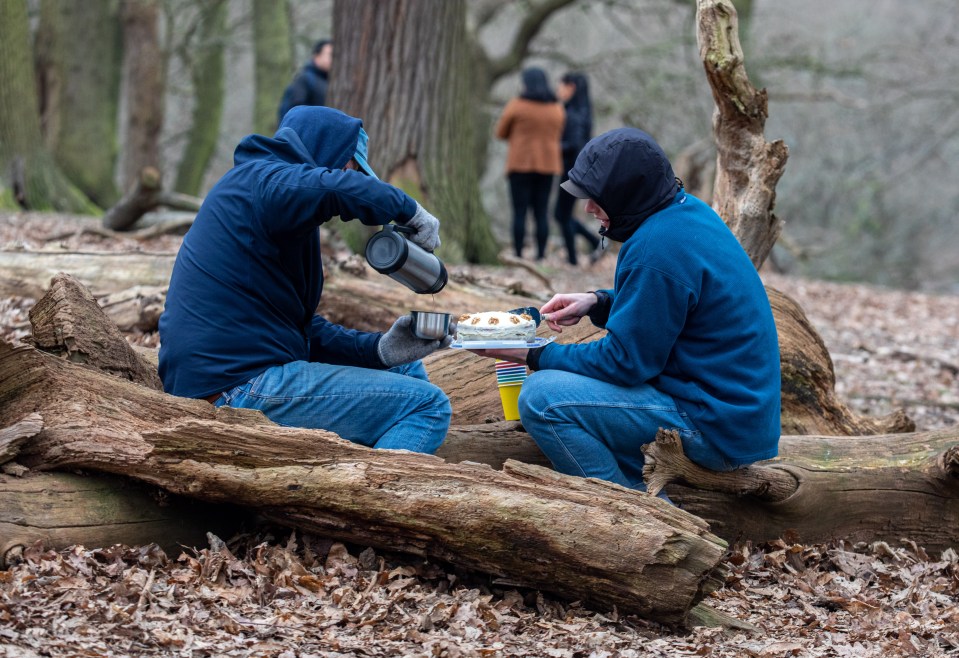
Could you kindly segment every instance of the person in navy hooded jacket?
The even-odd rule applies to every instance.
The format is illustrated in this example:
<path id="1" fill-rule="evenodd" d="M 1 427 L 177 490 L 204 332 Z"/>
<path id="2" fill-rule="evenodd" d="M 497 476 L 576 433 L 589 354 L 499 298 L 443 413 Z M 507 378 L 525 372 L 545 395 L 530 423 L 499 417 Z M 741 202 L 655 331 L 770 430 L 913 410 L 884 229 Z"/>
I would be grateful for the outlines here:
<path id="1" fill-rule="evenodd" d="M 257 135 L 245 136 L 235 151 L 234 166 L 209 192 L 177 255 L 160 324 L 159 373 L 166 391 L 174 395 L 208 400 L 215 405 L 258 409 L 279 425 L 331 430 L 345 439 L 368 446 L 431 453 L 444 441 L 452 413 L 447 395 L 428 381 L 420 358 L 451 344 L 452 336 L 430 342 L 412 336 L 409 315 L 399 318 L 386 333 L 356 331 L 331 323 L 316 313 L 323 285 L 319 226 L 335 217 L 374 226 L 395 222 L 416 229 L 410 239 L 430 252 L 440 245 L 438 221 L 403 191 L 379 180 L 367 163 L 368 138 L 360 120 L 328 107 L 298 106 L 287 112 L 273 138 Z"/>
<path id="2" fill-rule="evenodd" d="M 780 361 L 776 328 L 767 295 L 757 271 L 732 232 L 708 205 L 684 191 L 661 147 L 647 134 L 635 128 L 620 128 L 589 141 L 562 186 L 575 197 L 586 199 L 585 209 L 600 221 L 602 236 L 621 243 L 612 289 L 556 295 L 541 308 L 542 318 L 557 332 L 587 317 L 607 333 L 600 340 L 579 344 L 551 344 L 532 350 L 484 350 L 477 353 L 527 364 L 533 372 L 523 385 L 518 404 L 523 426 L 559 472 L 602 479 L 644 491 L 642 445 L 653 441 L 659 427 L 678 430 L 686 455 L 699 465 L 719 472 L 777 456 L 780 431 Z"/>

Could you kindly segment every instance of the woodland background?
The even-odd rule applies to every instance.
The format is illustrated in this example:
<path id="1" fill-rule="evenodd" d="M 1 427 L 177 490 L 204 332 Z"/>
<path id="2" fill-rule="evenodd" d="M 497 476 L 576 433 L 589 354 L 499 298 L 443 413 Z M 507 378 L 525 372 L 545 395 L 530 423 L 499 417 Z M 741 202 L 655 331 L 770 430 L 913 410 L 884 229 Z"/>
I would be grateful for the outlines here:
<path id="1" fill-rule="evenodd" d="M 402 71 L 363 66 L 342 49 L 332 91 L 347 105 L 362 101 L 377 118 L 391 102 L 419 139 L 397 144 L 395 124 L 374 137 L 373 165 L 429 199 L 453 237 L 444 254 L 458 281 L 481 281 L 540 300 L 552 289 L 609 284 L 613 258 L 581 271 L 566 268 L 557 249 L 536 273 L 519 266 L 490 268 L 507 231 L 501 145 L 489 140 L 488 126 L 517 87 L 518 68 L 536 62 L 556 74 L 572 66 L 591 73 L 600 130 L 630 122 L 659 137 L 692 188 L 708 198 L 711 176 L 710 97 L 695 48 L 692 2 L 535 2 L 190 2 L 135 0 L 77 3 L 0 0 L 0 49 L 17 42 L 30 67 L 16 68 L 17 56 L 0 58 L 0 160 L 9 212 L 0 213 L 0 243 L 15 250 L 171 252 L 179 243 L 176 235 L 122 237 L 96 231 L 97 213 L 117 200 L 145 166 L 158 166 L 167 188 L 200 197 L 227 167 L 234 143 L 249 131 L 270 132 L 279 93 L 317 36 L 368 39 L 387 49 L 408 43 L 411 57 L 432 39 L 455 38 L 475 49 L 467 69 L 428 61 L 446 77 L 430 94 Z M 930 552 L 911 541 L 809 545 L 789 534 L 769 543 L 734 542 L 724 558 L 726 585 L 708 598 L 714 608 L 744 622 L 743 627 L 677 629 L 562 599 L 443 563 L 333 542 L 306 533 L 260 527 L 247 533 L 168 555 L 155 546 L 24 550 L 18 563 L 0 574 L 0 655 L 295 655 L 803 656 L 952 655 L 959 651 L 959 560 L 953 547 Z M 949 180 L 956 161 L 955 21 L 946 2 L 893 3 L 741 2 L 741 31 L 752 81 L 770 91 L 769 139 L 784 138 L 791 153 L 775 208 L 787 231 L 762 273 L 765 281 L 800 301 L 836 364 L 836 392 L 858 412 L 878 416 L 904 407 L 920 431 L 956 426 L 957 301 L 956 292 L 955 191 Z M 0 300 L 4 340 L 27 336 L 31 297 Z M 348 247 L 356 235 L 325 235 L 337 272 L 354 272 Z M 106 127 L 70 124 L 103 99 L 117 101 Z M 459 109 L 435 124 L 454 149 L 445 151 L 420 130 L 440 106 Z M 65 64 L 105 75 L 63 96 L 73 77 L 58 67 Z M 370 15 L 372 6 L 414 8 L 413 21 Z M 412 180 L 402 165 L 411 153 L 428 162 L 423 180 Z M 828 283 L 795 275 L 891 284 L 908 290 Z M 137 346 L 155 346 L 156 335 L 132 330 L 124 338 Z M 467 200 L 448 198 L 452 182 L 476 187 Z M 11 87 L 17 73 L 34 70 L 29 86 Z M 35 97 L 37 126 L 22 118 Z M 432 161 L 448 164 L 450 177 L 438 176 Z M 83 97 L 98 79 L 107 93 Z"/>
<path id="2" fill-rule="evenodd" d="M 959 159 L 958 17 L 950 0 L 920 0 L 907 6 L 892 0 L 753 0 L 736 2 L 750 79 L 769 93 L 768 139 L 783 139 L 790 151 L 786 172 L 777 189 L 776 212 L 787 225 L 772 258 L 782 272 L 843 281 L 861 281 L 926 291 L 955 292 L 959 286 L 957 163 Z M 208 0 L 94 0 L 80 4 L 52 0 L 8 0 L 3 3 L 4 57 L 0 114 L 0 163 L 8 190 L 38 156 L 29 153 L 37 129 L 60 171 L 101 209 L 113 203 L 147 163 L 159 167 L 168 188 L 200 197 L 230 165 L 234 145 L 248 132 L 272 133 L 279 96 L 316 38 L 334 36 L 335 3 L 329 0 Z M 411 45 L 399 68 L 372 72 L 367 63 L 350 61 L 343 47 L 332 71 L 331 102 L 348 110 L 360 102 L 373 138 L 372 164 L 401 180 L 403 148 L 423 160 L 430 147 L 422 143 L 395 145 L 395 131 L 362 85 L 405 85 L 387 97 L 413 126 L 432 98 L 452 91 L 472 109 L 452 111 L 444 163 L 481 159 L 454 187 L 471 200 L 447 202 L 440 183 L 423 195 L 449 228 L 448 261 L 494 262 L 496 250 L 488 231 L 502 245 L 508 232 L 507 189 L 502 174 L 505 146 L 492 139 L 491 124 L 507 99 L 518 92 L 518 72 L 522 66 L 542 65 L 556 78 L 567 68 L 583 69 L 591 77 L 597 132 L 624 124 L 639 126 L 657 137 L 685 175 L 688 187 L 708 199 L 713 155 L 710 128 L 712 101 L 695 45 L 695 3 L 684 0 L 502 2 L 498 0 L 448 3 L 408 25 L 387 14 Z M 454 34 L 469 47 L 471 67 L 450 62 L 451 76 L 432 92 L 404 74 L 421 44 Z M 347 43 L 375 37 L 390 48 L 360 3 L 343 3 L 336 33 Z M 28 195 L 28 208 L 97 211 L 63 190 Z M 16 110 L 31 107 L 30 89 L 36 91 L 39 128 L 27 124 Z M 457 249 L 459 225 L 474 224 L 477 244 Z M 17 43 L 32 71 L 18 71 Z M 12 10 L 25 5 L 25 22 Z"/>

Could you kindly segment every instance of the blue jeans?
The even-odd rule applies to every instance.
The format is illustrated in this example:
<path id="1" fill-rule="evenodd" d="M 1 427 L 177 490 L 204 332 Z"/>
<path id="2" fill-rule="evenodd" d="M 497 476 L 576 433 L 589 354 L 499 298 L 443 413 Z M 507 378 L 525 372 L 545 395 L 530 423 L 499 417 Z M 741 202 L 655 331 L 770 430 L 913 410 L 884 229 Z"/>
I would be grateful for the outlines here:
<path id="1" fill-rule="evenodd" d="M 248 382 L 225 392 L 214 405 L 261 410 L 271 421 L 284 426 L 329 430 L 349 441 L 373 448 L 406 450 L 432 454 L 444 440 L 451 420 L 451 405 L 446 395 L 428 380 L 426 370 L 419 361 L 384 371 L 355 367 L 298 361 L 268 369 Z"/>
<path id="2" fill-rule="evenodd" d="M 524 384 L 518 401 L 522 425 L 558 471 L 566 474 L 603 479 L 626 487 L 646 491 L 643 475 L 644 456 L 640 447 L 653 441 L 660 427 L 679 431 L 686 457 L 706 468 L 723 471 L 734 468 L 713 448 L 706 443 L 671 397 L 647 384 L 631 387 L 623 387 L 576 374 L 557 370 L 543 370 L 531 374 Z"/>

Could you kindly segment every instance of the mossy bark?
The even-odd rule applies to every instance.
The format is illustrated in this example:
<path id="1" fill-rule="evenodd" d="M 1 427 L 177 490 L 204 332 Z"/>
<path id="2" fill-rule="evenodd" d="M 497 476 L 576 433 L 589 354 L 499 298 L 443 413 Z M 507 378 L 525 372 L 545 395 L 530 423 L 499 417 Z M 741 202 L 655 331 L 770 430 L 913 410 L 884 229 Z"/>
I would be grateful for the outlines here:
<path id="1" fill-rule="evenodd" d="M 42 143 L 27 11 L 25 0 L 11 0 L 0 3 L 0 174 L 18 205 L 30 210 L 56 210 L 95 215 L 99 210 L 60 170 Z"/>
<path id="2" fill-rule="evenodd" d="M 224 80 L 225 62 L 224 58 L 225 28 L 227 3 L 223 0 L 211 0 L 200 9 L 197 43 L 190 48 L 191 54 L 189 66 L 194 93 L 194 104 L 191 116 L 191 124 L 186 140 L 186 147 L 179 165 L 174 189 L 178 192 L 196 196 L 200 194 L 206 170 L 214 153 L 219 135 L 225 95 Z"/>
<path id="3" fill-rule="evenodd" d="M 290 23 L 288 4 L 286 0 L 253 0 L 253 33 L 255 66 L 254 73 L 254 132 L 265 135 L 273 135 L 277 126 L 277 112 L 282 95 L 296 69 L 296 63 L 293 59 L 293 48 L 291 40 L 292 29 Z"/>
<path id="4" fill-rule="evenodd" d="M 75 185 L 100 207 L 107 207 L 117 200 L 118 194 L 115 178 L 118 151 L 117 136 L 121 51 L 117 3 L 113 0 L 91 0 L 82 3 L 42 0 L 35 49 L 41 105 L 40 110 L 45 142 L 60 168 Z"/>

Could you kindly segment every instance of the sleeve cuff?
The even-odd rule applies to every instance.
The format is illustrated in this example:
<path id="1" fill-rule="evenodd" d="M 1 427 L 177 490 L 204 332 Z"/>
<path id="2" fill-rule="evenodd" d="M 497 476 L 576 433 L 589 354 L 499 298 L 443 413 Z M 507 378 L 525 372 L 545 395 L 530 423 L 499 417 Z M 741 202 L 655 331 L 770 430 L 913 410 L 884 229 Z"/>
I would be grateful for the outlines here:
<path id="1" fill-rule="evenodd" d="M 611 297 L 607 291 L 601 290 L 591 291 L 597 296 L 598 302 L 592 307 L 587 315 L 592 323 L 599 328 L 604 328 L 608 320 L 612 302 Z"/>
<path id="2" fill-rule="evenodd" d="M 541 347 L 529 349 L 526 358 L 526 364 L 531 370 L 535 371 L 540 369 L 539 364 L 540 358 L 544 350 L 548 347 L 548 345 Z"/>

